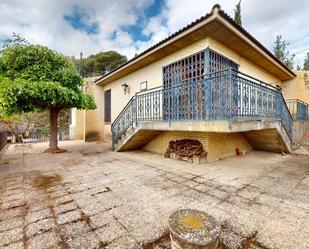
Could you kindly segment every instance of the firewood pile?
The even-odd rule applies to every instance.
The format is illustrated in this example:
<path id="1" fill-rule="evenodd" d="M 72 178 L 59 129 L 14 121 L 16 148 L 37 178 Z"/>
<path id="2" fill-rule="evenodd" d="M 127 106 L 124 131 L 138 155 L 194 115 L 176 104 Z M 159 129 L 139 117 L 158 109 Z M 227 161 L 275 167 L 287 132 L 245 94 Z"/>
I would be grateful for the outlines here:
<path id="1" fill-rule="evenodd" d="M 175 154 L 179 156 L 190 158 L 192 158 L 194 156 L 201 156 L 205 154 L 205 152 L 203 148 L 203 145 L 198 140 L 185 139 L 181 140 L 170 141 L 169 144 L 169 145 L 165 154 L 166 157 L 170 157 L 170 155 L 174 153 Z"/>

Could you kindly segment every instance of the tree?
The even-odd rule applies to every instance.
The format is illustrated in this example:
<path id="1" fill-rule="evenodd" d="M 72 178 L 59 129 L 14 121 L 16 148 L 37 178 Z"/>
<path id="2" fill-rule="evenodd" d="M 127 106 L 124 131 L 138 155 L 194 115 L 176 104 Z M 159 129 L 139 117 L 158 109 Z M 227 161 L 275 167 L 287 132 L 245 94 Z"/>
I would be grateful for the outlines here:
<path id="1" fill-rule="evenodd" d="M 15 136 L 16 142 L 22 142 L 22 134 L 20 134 L 19 128 L 19 124 L 18 119 L 19 115 L 13 115 L 9 117 L 4 117 L 0 116 L 1 125 L 0 129 L 1 128 L 9 132 L 13 135 Z"/>
<path id="2" fill-rule="evenodd" d="M 36 111 L 48 110 L 50 114 L 50 138 L 49 149 L 45 152 L 59 152 L 63 151 L 58 148 L 57 131 L 57 121 L 59 112 L 64 108 L 95 109 L 96 106 L 92 96 L 84 94 L 82 90 L 83 82 L 82 78 L 78 75 L 72 62 L 63 55 L 45 47 L 38 45 L 32 45 L 24 41 L 18 37 L 8 42 L 0 52 L 0 112 L 2 117 L 9 117 L 14 115 Z"/>
<path id="3" fill-rule="evenodd" d="M 309 52 L 308 52 L 304 60 L 304 63 L 303 70 L 309 70 Z"/>
<path id="4" fill-rule="evenodd" d="M 241 14 L 241 0 L 239 0 L 238 4 L 236 4 L 234 11 L 234 21 L 240 25 L 242 25 Z"/>
<path id="5" fill-rule="evenodd" d="M 104 52 L 101 52 L 90 56 L 86 58 L 77 59 L 73 58 L 73 61 L 76 66 L 77 69 L 82 77 L 89 77 L 94 76 L 103 75 L 116 68 L 127 61 L 127 57 L 122 55 L 115 51 L 108 51 Z"/>
<path id="6" fill-rule="evenodd" d="M 279 36 L 276 36 L 275 44 L 273 48 L 274 55 L 284 64 L 290 69 L 293 69 L 294 65 L 294 55 L 290 55 L 290 51 L 289 53 L 288 48 L 289 43 L 286 42 L 288 41 L 283 40 L 281 35 L 277 35 Z"/>

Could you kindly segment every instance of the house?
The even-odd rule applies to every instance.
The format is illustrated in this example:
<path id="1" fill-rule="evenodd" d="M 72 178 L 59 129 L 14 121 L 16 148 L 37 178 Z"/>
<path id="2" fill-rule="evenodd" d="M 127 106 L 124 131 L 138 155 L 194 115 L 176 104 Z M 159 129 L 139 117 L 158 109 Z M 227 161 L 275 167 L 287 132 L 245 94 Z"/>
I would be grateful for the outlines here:
<path id="1" fill-rule="evenodd" d="M 111 137 L 114 151 L 122 151 L 140 148 L 152 152 L 164 154 L 171 140 L 192 139 L 200 141 L 207 152 L 207 160 L 212 161 L 235 155 L 237 149 L 249 151 L 254 149 L 289 153 L 292 149 L 292 125 L 293 121 L 284 97 L 290 89 L 284 85 L 296 79 L 296 74 L 288 68 L 242 27 L 237 24 L 218 5 L 214 5 L 210 13 L 193 22 L 107 74 L 95 80 L 88 90 L 95 96 L 98 109 L 91 111 L 91 117 L 76 119 L 76 125 L 83 124 L 82 134 L 75 138 L 84 139 L 95 134 L 100 138 Z"/>

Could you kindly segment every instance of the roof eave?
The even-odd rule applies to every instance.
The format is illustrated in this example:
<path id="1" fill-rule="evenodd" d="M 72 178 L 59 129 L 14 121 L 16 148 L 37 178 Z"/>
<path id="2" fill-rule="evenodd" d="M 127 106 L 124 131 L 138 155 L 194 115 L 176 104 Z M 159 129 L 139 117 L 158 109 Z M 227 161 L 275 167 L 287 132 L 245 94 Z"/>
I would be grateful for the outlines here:
<path id="1" fill-rule="evenodd" d="M 241 26 L 234 22 L 224 11 L 220 10 L 218 12 L 218 20 L 222 22 L 223 25 L 230 29 L 233 29 L 236 34 L 241 38 L 246 39 L 246 43 L 252 45 L 254 49 L 258 51 L 275 64 L 288 74 L 291 78 L 291 79 L 295 77 L 296 75 L 295 73 L 286 66 L 278 59 L 267 49 L 249 33 Z"/>
<path id="2" fill-rule="evenodd" d="M 281 77 L 281 80 L 287 80 L 292 79 L 297 75 L 289 69 L 281 62 L 268 50 L 259 42 L 242 27 L 233 21 L 225 12 L 220 9 L 221 6 L 215 5 L 210 13 L 203 17 L 202 17 L 189 25 L 148 49 L 136 57 L 107 74 L 99 78 L 95 82 L 95 84 L 102 85 L 105 83 L 110 83 L 109 79 L 124 70 L 129 68 L 133 65 L 137 63 L 166 47 L 176 41 L 215 20 L 217 20 L 228 29 L 233 31 L 238 37 L 242 39 L 254 49 L 261 54 L 276 66 L 282 70 L 286 74 L 286 78 Z"/>
<path id="3" fill-rule="evenodd" d="M 131 60 L 105 75 L 104 75 L 95 81 L 95 84 L 99 84 L 104 80 L 108 78 L 129 67 L 147 57 L 152 55 L 154 53 L 167 46 L 177 40 L 198 29 L 203 26 L 212 21 L 216 18 L 215 16 L 211 16 L 211 14 L 209 14 L 204 17 L 206 19 L 201 22 L 185 30 L 174 37 L 171 34 L 171 38 L 167 38 L 166 41 L 161 44 L 157 45 L 154 45 L 152 49 L 151 47 L 148 52 L 146 52 L 147 50 Z"/>

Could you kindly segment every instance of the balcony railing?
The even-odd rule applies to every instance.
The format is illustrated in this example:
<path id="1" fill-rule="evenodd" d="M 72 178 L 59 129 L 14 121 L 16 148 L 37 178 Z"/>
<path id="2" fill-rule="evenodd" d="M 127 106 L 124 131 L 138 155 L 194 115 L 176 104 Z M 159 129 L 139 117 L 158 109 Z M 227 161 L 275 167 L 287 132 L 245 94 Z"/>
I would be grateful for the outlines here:
<path id="1" fill-rule="evenodd" d="M 286 102 L 291 114 L 294 121 L 308 121 L 309 119 L 309 104 L 302 101 L 298 99 L 287 99 Z"/>
<path id="2" fill-rule="evenodd" d="M 292 118 L 282 95 L 281 90 L 251 77 L 231 69 L 224 70 L 193 78 L 180 81 L 168 86 L 163 86 L 155 88 L 135 94 L 112 124 L 112 138 L 114 145 L 118 140 L 129 128 L 134 127 L 140 122 L 159 121 L 165 122 L 180 121 L 199 121 L 222 120 L 232 121 L 233 120 L 275 120 L 280 121 L 291 139 L 292 132 Z"/>

